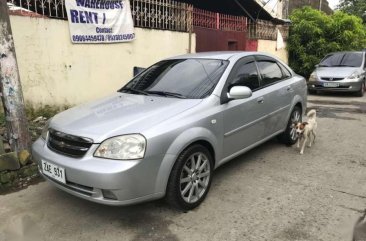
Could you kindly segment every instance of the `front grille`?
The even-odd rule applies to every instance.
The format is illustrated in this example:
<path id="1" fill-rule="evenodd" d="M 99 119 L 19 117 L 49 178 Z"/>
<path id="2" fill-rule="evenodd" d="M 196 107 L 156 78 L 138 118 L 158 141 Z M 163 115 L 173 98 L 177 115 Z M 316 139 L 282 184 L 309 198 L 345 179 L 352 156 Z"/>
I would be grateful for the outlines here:
<path id="1" fill-rule="evenodd" d="M 87 138 L 70 135 L 62 132 L 51 129 L 49 129 L 48 143 L 47 144 L 50 149 L 56 152 L 69 156 L 76 157 L 80 157 L 84 156 L 86 152 L 87 152 L 93 143 L 92 139 Z"/>
<path id="2" fill-rule="evenodd" d="M 343 78 L 339 78 L 325 77 L 321 77 L 322 80 L 329 81 L 339 81 L 345 79 Z"/>

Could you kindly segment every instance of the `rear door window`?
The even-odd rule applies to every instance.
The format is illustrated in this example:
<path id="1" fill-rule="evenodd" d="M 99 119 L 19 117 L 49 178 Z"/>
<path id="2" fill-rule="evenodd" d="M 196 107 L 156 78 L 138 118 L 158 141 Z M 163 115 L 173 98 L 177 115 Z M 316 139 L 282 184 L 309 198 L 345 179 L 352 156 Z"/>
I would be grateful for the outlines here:
<path id="1" fill-rule="evenodd" d="M 292 77 L 292 75 L 290 71 L 283 65 L 280 63 L 278 63 L 281 69 L 282 69 L 283 75 L 283 79 L 286 79 Z"/>
<path id="2" fill-rule="evenodd" d="M 257 63 L 261 77 L 261 86 L 264 87 L 271 85 L 283 79 L 283 74 L 280 67 L 279 66 L 275 61 L 267 60 L 258 60 Z"/>

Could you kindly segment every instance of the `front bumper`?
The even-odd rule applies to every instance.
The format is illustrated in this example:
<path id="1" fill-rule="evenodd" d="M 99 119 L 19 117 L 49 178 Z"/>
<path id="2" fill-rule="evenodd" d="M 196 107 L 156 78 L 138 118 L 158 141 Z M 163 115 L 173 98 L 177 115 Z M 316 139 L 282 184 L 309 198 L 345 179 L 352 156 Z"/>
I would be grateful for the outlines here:
<path id="1" fill-rule="evenodd" d="M 43 139 L 39 139 L 32 145 L 32 150 L 33 158 L 38 164 L 40 174 L 47 180 L 59 188 L 78 197 L 102 204 L 113 205 L 127 205 L 160 198 L 164 196 L 165 192 L 165 188 L 161 180 L 167 180 L 169 173 L 165 177 L 161 177 L 161 164 L 163 160 L 169 159 L 174 160 L 175 157 L 171 155 L 165 155 L 147 156 L 142 160 L 121 161 L 96 158 L 92 156 L 98 145 L 93 145 L 83 158 L 73 158 L 56 153 L 50 150 Z M 42 159 L 65 169 L 66 185 L 44 175 L 41 170 L 41 164 Z"/>
<path id="2" fill-rule="evenodd" d="M 355 92 L 359 91 L 362 86 L 362 81 L 358 82 L 343 82 L 323 81 L 314 81 L 310 82 L 310 80 L 307 84 L 308 88 L 309 91 L 314 90 L 312 91 L 318 90 L 323 91 L 342 92 Z M 338 87 L 325 87 L 324 84 L 326 83 L 335 83 L 339 85 Z"/>

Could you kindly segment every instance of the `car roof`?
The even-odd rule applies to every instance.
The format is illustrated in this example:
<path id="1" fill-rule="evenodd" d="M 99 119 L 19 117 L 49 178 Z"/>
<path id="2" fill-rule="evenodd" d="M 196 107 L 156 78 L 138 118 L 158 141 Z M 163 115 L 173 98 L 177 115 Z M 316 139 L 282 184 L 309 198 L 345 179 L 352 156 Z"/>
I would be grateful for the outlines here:
<path id="1" fill-rule="evenodd" d="M 236 51 L 218 51 L 216 52 L 205 52 L 190 54 L 181 55 L 169 58 L 167 59 L 181 59 L 194 58 L 209 59 L 213 59 L 228 60 L 231 58 L 235 57 L 235 58 L 248 56 L 251 55 L 265 55 L 270 57 L 274 57 L 265 53 L 259 52 Z"/>
<path id="2" fill-rule="evenodd" d="M 349 53 L 357 53 L 362 54 L 366 52 L 364 51 L 341 51 L 337 52 L 332 52 L 326 55 L 332 54 L 336 54 Z"/>

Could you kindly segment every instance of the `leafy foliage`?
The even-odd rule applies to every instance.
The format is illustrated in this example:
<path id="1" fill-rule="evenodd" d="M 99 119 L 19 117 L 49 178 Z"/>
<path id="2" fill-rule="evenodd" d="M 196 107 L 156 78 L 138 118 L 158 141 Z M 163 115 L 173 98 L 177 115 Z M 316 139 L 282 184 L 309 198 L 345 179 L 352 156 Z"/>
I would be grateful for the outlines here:
<path id="1" fill-rule="evenodd" d="M 363 19 L 363 21 L 366 25 L 366 1 L 364 0 L 341 0 L 339 6 L 339 10 L 350 14 L 355 15 Z"/>
<path id="2" fill-rule="evenodd" d="M 43 117 L 47 119 L 48 119 L 60 112 L 68 109 L 71 108 L 71 107 L 67 105 L 61 106 L 53 106 L 47 105 L 41 106 L 36 108 L 31 105 L 26 105 L 26 113 L 28 120 L 32 121 L 33 120 L 39 117 Z M 1 122 L 1 114 L 0 116 L 0 124 Z"/>
<path id="3" fill-rule="evenodd" d="M 294 70 L 296 72 L 306 77 L 310 75 L 314 68 L 327 53 L 341 51 L 361 50 L 366 47 L 366 29 L 360 18 L 338 11 L 332 15 L 327 15 L 321 11 L 315 10 L 309 7 L 303 7 L 305 8 L 295 10 L 290 17 L 292 21 L 292 25 L 290 29 L 290 33 L 288 41 L 289 59 L 290 65 Z"/>

